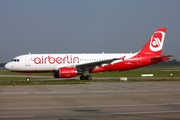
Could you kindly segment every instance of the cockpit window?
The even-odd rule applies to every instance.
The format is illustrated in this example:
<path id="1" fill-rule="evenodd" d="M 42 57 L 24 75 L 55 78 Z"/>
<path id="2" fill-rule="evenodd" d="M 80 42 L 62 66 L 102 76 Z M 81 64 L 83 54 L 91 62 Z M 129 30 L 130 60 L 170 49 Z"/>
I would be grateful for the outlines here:
<path id="1" fill-rule="evenodd" d="M 12 62 L 19 62 L 19 59 L 14 59 L 12 60 L 10 61 Z"/>

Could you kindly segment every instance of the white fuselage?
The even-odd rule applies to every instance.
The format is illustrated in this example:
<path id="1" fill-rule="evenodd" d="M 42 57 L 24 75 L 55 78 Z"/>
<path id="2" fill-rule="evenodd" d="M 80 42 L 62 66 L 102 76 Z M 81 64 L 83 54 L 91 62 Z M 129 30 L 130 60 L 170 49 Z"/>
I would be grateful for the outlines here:
<path id="1" fill-rule="evenodd" d="M 121 58 L 125 56 L 125 59 L 128 59 L 132 57 L 138 53 L 132 54 L 112 54 L 114 53 L 108 54 L 104 54 L 104 53 L 102 54 L 28 54 L 15 57 L 12 61 L 7 64 L 6 63 L 6 68 L 8 68 L 12 71 L 48 71 L 46 72 L 51 71 L 57 70 L 62 67 L 75 67 L 80 64 L 84 64 L 99 61 L 106 60 L 116 58 Z M 113 62 L 112 64 L 118 62 L 122 61 L 121 59 Z"/>

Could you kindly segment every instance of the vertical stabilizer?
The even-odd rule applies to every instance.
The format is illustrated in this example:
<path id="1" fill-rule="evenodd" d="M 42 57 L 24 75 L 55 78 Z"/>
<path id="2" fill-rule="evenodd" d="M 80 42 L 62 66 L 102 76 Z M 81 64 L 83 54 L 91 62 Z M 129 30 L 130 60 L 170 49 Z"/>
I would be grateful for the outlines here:
<path id="1" fill-rule="evenodd" d="M 158 28 L 156 31 L 151 37 L 145 45 L 140 51 L 139 54 L 148 54 L 161 55 L 164 41 L 165 38 L 166 28 Z"/>

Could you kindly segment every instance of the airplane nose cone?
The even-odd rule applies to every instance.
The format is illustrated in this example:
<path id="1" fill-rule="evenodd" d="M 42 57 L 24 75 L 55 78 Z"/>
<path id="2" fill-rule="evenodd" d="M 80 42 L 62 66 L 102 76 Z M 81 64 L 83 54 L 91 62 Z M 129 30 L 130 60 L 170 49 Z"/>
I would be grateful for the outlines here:
<path id="1" fill-rule="evenodd" d="M 5 69 L 10 70 L 12 69 L 10 68 L 14 67 L 9 64 L 11 63 L 7 63 L 6 65 L 5 63 Z"/>

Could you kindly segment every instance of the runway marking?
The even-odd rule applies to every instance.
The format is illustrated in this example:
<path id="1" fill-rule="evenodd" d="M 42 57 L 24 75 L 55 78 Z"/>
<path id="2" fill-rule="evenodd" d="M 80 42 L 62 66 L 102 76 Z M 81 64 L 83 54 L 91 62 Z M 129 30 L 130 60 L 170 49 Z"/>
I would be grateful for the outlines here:
<path id="1" fill-rule="evenodd" d="M 31 118 L 35 116 L 31 115 L 29 116 L 0 116 L 0 118 Z"/>
<path id="2" fill-rule="evenodd" d="M 98 115 L 127 115 L 140 114 L 154 114 L 167 113 L 179 113 L 180 111 L 154 111 L 152 112 L 133 112 L 119 113 L 115 113 L 101 114 Z"/>
<path id="3" fill-rule="evenodd" d="M 26 107 L 22 108 L 24 107 L 20 108 L 0 108 L 0 110 L 21 110 L 32 109 L 36 110 L 41 109 L 66 109 L 81 108 L 96 108 L 111 107 L 138 107 L 142 106 L 140 107 L 145 106 L 160 106 L 175 105 L 180 105 L 180 103 L 163 103 L 161 104 L 143 104 L 129 105 L 100 105 L 86 106 L 78 106 L 64 107 Z"/>

